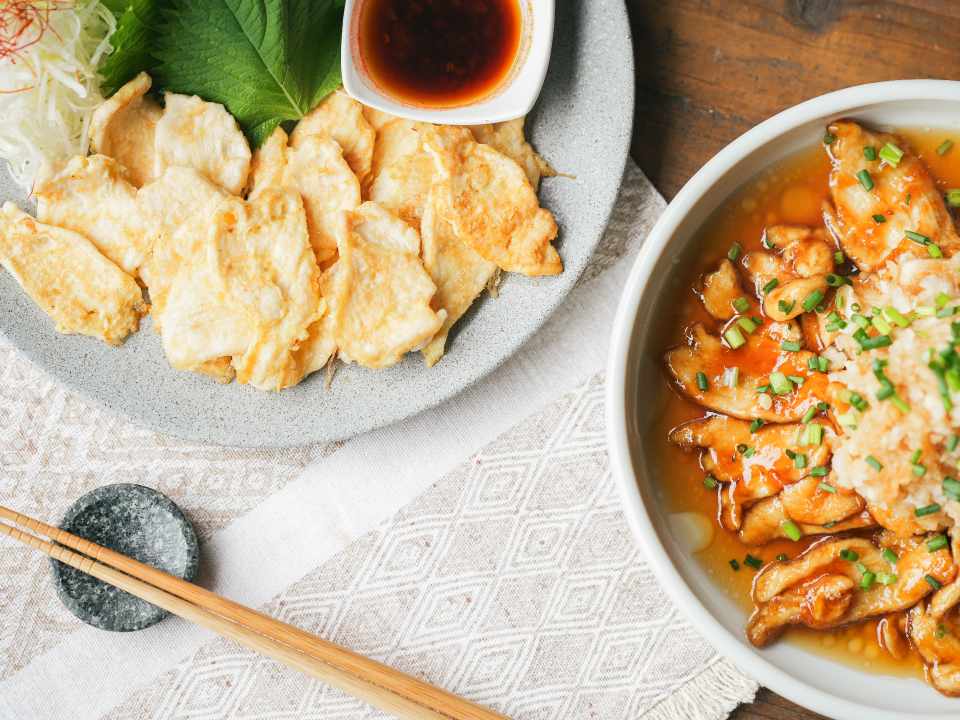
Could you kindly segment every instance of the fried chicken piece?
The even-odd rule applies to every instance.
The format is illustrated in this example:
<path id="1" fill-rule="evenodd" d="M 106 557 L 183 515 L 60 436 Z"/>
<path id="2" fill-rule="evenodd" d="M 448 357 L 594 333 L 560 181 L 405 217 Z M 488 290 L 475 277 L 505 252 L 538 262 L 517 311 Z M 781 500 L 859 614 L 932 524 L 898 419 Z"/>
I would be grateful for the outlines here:
<path id="1" fill-rule="evenodd" d="M 424 153 L 423 140 L 425 129 L 433 126 L 415 121 L 399 118 L 386 119 L 377 129 L 375 143 L 373 147 L 370 171 L 361 184 L 364 199 L 369 201 L 371 189 L 385 169 L 406 158 Z"/>
<path id="2" fill-rule="evenodd" d="M 689 344 L 669 349 L 664 356 L 667 368 L 682 393 L 704 407 L 728 415 L 746 420 L 761 419 L 768 422 L 787 422 L 797 420 L 824 395 L 829 383 L 824 373 L 808 373 L 807 359 L 814 355 L 806 351 L 781 352 L 781 344 L 785 341 L 802 341 L 802 336 L 797 323 L 781 323 L 765 320 L 753 333 L 744 332 L 745 344 L 735 350 L 728 346 L 699 323 L 693 323 L 689 331 Z M 785 395 L 776 395 L 771 391 L 759 395 L 755 388 L 769 384 L 769 374 L 775 371 L 805 379 L 802 385 L 791 384 L 793 390 Z M 736 387 L 729 387 L 727 368 L 739 367 L 739 377 Z M 706 376 L 707 390 L 700 390 L 696 377 L 701 371 Z M 763 407 L 763 396 L 770 400 L 769 407 Z"/>
<path id="3" fill-rule="evenodd" d="M 882 267 L 886 261 L 902 253 L 915 253 L 926 257 L 927 251 L 904 234 L 909 231 L 926 237 L 939 246 L 944 257 L 950 258 L 960 246 L 953 220 L 935 183 L 921 162 L 912 152 L 904 140 L 891 134 L 869 130 L 850 120 L 840 120 L 830 124 L 827 131 L 837 138 L 825 148 L 833 160 L 830 180 L 831 200 L 824 203 L 824 217 L 828 227 L 847 255 L 865 272 L 872 272 Z M 888 143 L 895 145 L 903 154 L 896 166 L 881 158 L 880 152 Z M 866 169 L 874 186 L 870 191 L 866 190 L 857 175 Z M 874 161 L 867 160 L 863 152 L 866 147 L 874 147 L 877 157 Z M 873 215 L 883 216 L 886 222 L 876 223 Z"/>
<path id="4" fill-rule="evenodd" d="M 536 195 L 519 165 L 490 147 L 476 142 L 469 130 L 452 126 L 438 127 L 423 126 L 423 146 L 434 156 L 438 167 L 437 190 L 441 215 L 450 222 L 457 234 L 482 256 L 505 270 L 534 276 L 560 274 L 562 266 L 557 250 L 550 244 L 557 234 L 557 227 L 551 214 L 540 206 Z"/>
<path id="5" fill-rule="evenodd" d="M 960 609 L 956 605 L 947 613 L 938 617 L 933 614 L 928 603 L 924 601 L 916 604 L 908 614 L 907 625 L 907 633 L 910 640 L 924 664 L 926 678 L 930 685 L 940 693 L 949 697 L 960 697 Z"/>
<path id="6" fill-rule="evenodd" d="M 369 189 L 368 196 L 371 201 L 379 203 L 404 220 L 420 233 L 428 197 L 431 193 L 436 176 L 436 162 L 430 153 L 422 152 L 412 155 L 403 156 L 381 171 Z"/>
<path id="7" fill-rule="evenodd" d="M 172 278 L 160 315 L 164 348 L 172 365 L 189 371 L 201 364 L 225 356 L 231 356 L 238 384 L 248 383 L 261 390 L 279 390 L 299 382 L 304 374 L 295 354 L 308 339 L 308 328 L 322 316 L 323 308 L 318 286 L 319 271 L 309 241 L 301 199 L 295 192 L 279 187 L 264 188 L 253 204 L 229 196 L 218 205 L 197 249 L 198 262 L 185 263 Z"/>
<path id="8" fill-rule="evenodd" d="M 91 152 L 111 157 L 126 169 L 125 177 L 135 188 L 139 188 L 155 179 L 155 131 L 163 111 L 155 101 L 145 94 L 152 86 L 152 80 L 146 72 L 142 72 L 95 109 L 91 121 Z"/>
<path id="9" fill-rule="evenodd" d="M 731 320 L 738 312 L 732 304 L 742 296 L 737 272 L 732 262 L 728 259 L 724 259 L 716 270 L 706 275 L 704 279 L 701 299 L 707 312 L 715 318 L 722 320 Z"/>
<path id="10" fill-rule="evenodd" d="M 957 566 L 947 551 L 928 552 L 923 538 L 912 537 L 898 540 L 889 547 L 899 556 L 894 566 L 881 555 L 883 547 L 865 538 L 850 537 L 839 539 L 830 538 L 815 544 L 793 561 L 768 565 L 757 577 L 754 586 L 754 599 L 758 606 L 747 627 L 747 637 L 757 648 L 769 644 L 786 625 L 803 625 L 816 629 L 826 629 L 908 609 L 933 591 L 933 586 L 925 579 L 928 575 L 941 584 L 950 582 L 957 576 Z M 859 588 L 863 574 L 859 568 L 860 563 L 873 572 L 882 571 L 896 574 L 897 581 L 888 585 L 875 581 L 867 591 Z M 841 551 L 853 552 L 858 558 L 843 559 Z"/>
<path id="11" fill-rule="evenodd" d="M 286 133 L 278 127 L 261 149 L 255 152 L 251 180 L 251 191 L 247 199 L 254 201 L 263 188 L 278 184 L 299 192 L 303 202 L 311 244 L 319 265 L 333 258 L 337 250 L 336 238 L 333 230 L 334 216 L 338 211 L 356 209 L 361 203 L 360 184 L 345 160 L 337 142 L 324 135 L 308 135 L 303 137 L 296 148 L 287 146 Z"/>
<path id="12" fill-rule="evenodd" d="M 38 196 L 38 221 L 73 231 L 85 236 L 106 257 L 134 278 L 139 277 L 139 268 L 148 261 L 160 233 L 160 227 L 153 214 L 143 212 L 137 200 L 137 190 L 124 178 L 124 170 L 115 160 L 103 155 L 95 155 L 88 157 L 75 156 L 67 162 L 42 164 L 33 192 Z"/>
<path id="13" fill-rule="evenodd" d="M 556 174 L 543 158 L 535 152 L 524 136 L 525 116 L 509 121 L 482 125 L 468 126 L 478 142 L 489 146 L 518 163 L 525 173 L 532 188 L 537 191 L 541 177 L 556 176 Z"/>
<path id="14" fill-rule="evenodd" d="M 248 143 L 235 120 L 222 105 L 206 102 L 198 97 L 167 93 L 165 110 L 156 127 L 155 138 L 155 177 L 161 177 L 168 166 L 190 167 L 196 169 L 214 183 L 236 196 L 245 188 L 250 167 L 251 153 Z"/>
<path id="15" fill-rule="evenodd" d="M 290 146 L 297 149 L 308 136 L 320 134 L 328 137 L 337 142 L 342 149 L 343 157 L 361 184 L 370 171 L 376 133 L 364 117 L 362 105 L 344 93 L 342 89 L 329 94 L 312 110 L 298 122 L 290 138 Z"/>
<path id="16" fill-rule="evenodd" d="M 336 264 L 323 274 L 321 285 L 323 296 L 329 302 L 334 339 L 342 359 L 373 369 L 390 366 L 400 361 L 406 352 L 420 348 L 440 330 L 444 318 L 429 307 L 436 288 L 420 261 L 420 237 L 405 222 L 374 202 L 367 202 L 354 211 L 341 211 L 336 229 L 340 257 Z"/>
<path id="17" fill-rule="evenodd" d="M 748 254 L 743 261 L 755 286 L 756 294 L 763 298 L 764 313 L 775 320 L 786 321 L 804 312 L 803 302 L 813 291 L 820 291 L 824 297 L 829 289 L 825 279 L 834 269 L 834 250 L 827 241 L 825 231 L 800 225 L 776 225 L 765 229 L 765 241 L 774 245 L 775 249 L 756 251 Z M 764 295 L 763 288 L 775 278 L 778 282 L 775 288 Z M 782 302 L 785 310 L 780 309 Z"/>
<path id="18" fill-rule="evenodd" d="M 91 242 L 78 233 L 39 223 L 8 201 L 0 212 L 0 265 L 7 269 L 32 299 L 56 322 L 56 331 L 65 334 L 77 333 L 101 339 L 110 344 L 121 344 L 128 334 L 138 331 L 140 318 L 145 314 L 146 308 L 140 288 L 130 276 L 101 254 Z"/>
<path id="19" fill-rule="evenodd" d="M 876 527 L 876 523 L 868 511 L 864 510 L 838 521 L 826 528 L 821 524 L 810 524 L 794 520 L 789 516 L 783 506 L 779 495 L 757 501 L 744 510 L 739 531 L 740 538 L 746 545 L 761 546 L 775 539 L 789 537 L 783 525 L 788 520 L 792 520 L 803 536 L 815 536 Z M 802 483 L 813 482 L 809 478 Z"/>
<path id="20" fill-rule="evenodd" d="M 435 196 L 431 195 L 426 206 L 421 226 L 423 263 L 437 289 L 430 303 L 431 308 L 439 314 L 445 314 L 442 326 L 423 350 L 427 366 L 432 367 L 443 355 L 447 337 L 451 328 L 462 316 L 498 272 L 496 264 L 485 260 L 468 245 L 458 238 L 450 224 L 440 216 Z"/>

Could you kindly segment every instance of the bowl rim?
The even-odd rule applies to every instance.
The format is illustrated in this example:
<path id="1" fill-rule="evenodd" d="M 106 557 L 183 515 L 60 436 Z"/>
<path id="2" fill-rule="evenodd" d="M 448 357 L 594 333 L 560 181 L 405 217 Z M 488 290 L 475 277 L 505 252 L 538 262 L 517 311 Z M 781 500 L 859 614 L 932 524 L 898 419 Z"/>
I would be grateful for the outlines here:
<path id="1" fill-rule="evenodd" d="M 625 400 L 628 356 L 642 296 L 657 261 L 681 222 L 725 172 L 752 153 L 792 129 L 826 116 L 838 116 L 861 107 L 895 102 L 932 100 L 960 102 L 960 81 L 919 79 L 892 81 L 859 85 L 822 95 L 785 110 L 754 127 L 729 144 L 709 161 L 686 183 L 655 224 L 642 246 L 629 275 L 614 318 L 609 351 L 605 385 L 606 431 L 612 470 L 621 504 L 632 532 L 658 580 L 685 616 L 717 651 L 763 685 L 810 710 L 842 720 L 863 718 L 864 706 L 811 685 L 790 675 L 742 644 L 742 640 L 722 625 L 698 599 L 672 562 L 651 521 L 642 499 L 631 459 Z M 872 720 L 906 720 L 920 717 L 916 711 L 908 713 L 872 707 L 868 711 Z"/>

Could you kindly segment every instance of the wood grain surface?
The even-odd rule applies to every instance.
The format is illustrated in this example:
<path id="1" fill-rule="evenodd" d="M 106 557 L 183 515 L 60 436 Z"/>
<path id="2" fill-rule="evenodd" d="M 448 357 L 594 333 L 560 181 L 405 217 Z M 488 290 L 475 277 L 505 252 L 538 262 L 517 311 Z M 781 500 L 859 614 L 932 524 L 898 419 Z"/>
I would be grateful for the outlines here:
<path id="1" fill-rule="evenodd" d="M 703 164 L 736 137 L 772 115 L 815 96 L 862 83 L 911 78 L 960 79 L 960 3 L 956 0 L 626 0 L 632 28 L 637 75 L 637 101 L 632 156 L 659 190 L 669 201 Z M 734 720 L 808 720 L 822 717 L 793 704 L 767 689 L 762 689 L 753 704 L 741 706 L 730 716 Z"/>

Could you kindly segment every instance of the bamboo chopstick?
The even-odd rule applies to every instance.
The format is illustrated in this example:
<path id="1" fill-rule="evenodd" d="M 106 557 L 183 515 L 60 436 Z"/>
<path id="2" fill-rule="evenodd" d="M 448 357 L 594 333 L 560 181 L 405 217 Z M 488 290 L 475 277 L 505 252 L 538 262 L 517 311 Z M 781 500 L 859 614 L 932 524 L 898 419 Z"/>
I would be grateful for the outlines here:
<path id="1" fill-rule="evenodd" d="M 283 622 L 67 532 L 0 506 L 0 516 L 67 546 L 61 547 L 0 522 L 0 532 L 90 575 L 220 634 L 406 720 L 511 720 L 506 716 Z M 66 549 L 77 549 L 82 555 Z"/>

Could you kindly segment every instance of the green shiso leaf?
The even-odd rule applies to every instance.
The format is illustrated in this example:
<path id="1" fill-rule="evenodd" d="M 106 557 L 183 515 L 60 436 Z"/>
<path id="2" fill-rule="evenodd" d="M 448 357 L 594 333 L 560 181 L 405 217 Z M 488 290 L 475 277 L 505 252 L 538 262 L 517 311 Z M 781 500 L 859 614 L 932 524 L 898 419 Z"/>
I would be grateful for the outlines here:
<path id="1" fill-rule="evenodd" d="M 173 9 L 164 8 L 154 54 L 160 62 L 157 72 L 162 85 L 167 91 L 198 96 L 207 101 L 222 104 L 236 119 L 254 147 L 259 147 L 281 122 L 300 118 L 340 85 L 340 44 L 343 4 L 340 0 L 172 0 Z"/>
<path id="2" fill-rule="evenodd" d="M 171 6 L 171 0 L 110 0 L 104 3 L 117 18 L 117 28 L 110 41 L 115 48 L 99 71 L 103 78 L 102 85 L 108 97 L 142 71 L 153 74 L 158 62 L 151 53 L 158 35 L 156 27 L 161 20 L 161 8 Z"/>

